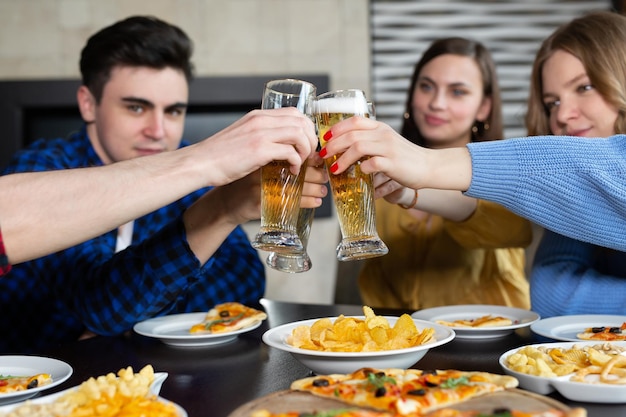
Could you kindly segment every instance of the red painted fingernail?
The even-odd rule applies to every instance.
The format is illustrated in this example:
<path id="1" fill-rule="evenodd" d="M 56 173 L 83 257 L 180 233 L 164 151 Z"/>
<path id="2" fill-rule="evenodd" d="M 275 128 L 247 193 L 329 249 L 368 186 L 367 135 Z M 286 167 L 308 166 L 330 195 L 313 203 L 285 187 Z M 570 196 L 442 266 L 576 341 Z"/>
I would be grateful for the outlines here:
<path id="1" fill-rule="evenodd" d="M 322 148 L 319 153 L 319 156 L 323 158 L 327 155 L 327 151 L 326 148 Z"/>
<path id="2" fill-rule="evenodd" d="M 336 162 L 332 164 L 330 168 L 331 173 L 335 173 L 338 169 L 339 168 L 337 163 Z"/>
<path id="3" fill-rule="evenodd" d="M 329 141 L 332 137 L 332 132 L 333 131 L 329 130 L 323 135 L 323 139 L 326 141 Z"/>

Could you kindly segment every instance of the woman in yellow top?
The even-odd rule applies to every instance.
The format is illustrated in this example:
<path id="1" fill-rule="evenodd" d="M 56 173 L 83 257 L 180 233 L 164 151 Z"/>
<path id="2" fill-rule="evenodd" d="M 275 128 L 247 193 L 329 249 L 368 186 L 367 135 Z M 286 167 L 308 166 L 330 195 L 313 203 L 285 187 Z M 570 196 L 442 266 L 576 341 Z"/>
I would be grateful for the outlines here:
<path id="1" fill-rule="evenodd" d="M 529 286 L 525 274 L 525 248 L 532 240 L 531 224 L 497 204 L 464 196 L 458 191 L 424 189 L 417 192 L 399 186 L 382 174 L 376 174 L 377 196 L 385 195 L 385 199 L 378 199 L 376 205 L 378 233 L 390 249 L 386 256 L 368 259 L 360 272 L 359 285 L 363 303 L 373 307 L 420 309 L 452 304 L 490 304 L 529 308 Z M 462 147 L 471 142 L 493 140 L 503 136 L 500 94 L 494 64 L 488 50 L 480 43 L 462 38 L 447 38 L 435 41 L 416 64 L 409 91 L 401 135 L 419 145 L 432 148 Z M 410 206 L 400 206 L 392 203 L 412 200 Z M 403 193 L 414 193 L 408 200 Z"/>

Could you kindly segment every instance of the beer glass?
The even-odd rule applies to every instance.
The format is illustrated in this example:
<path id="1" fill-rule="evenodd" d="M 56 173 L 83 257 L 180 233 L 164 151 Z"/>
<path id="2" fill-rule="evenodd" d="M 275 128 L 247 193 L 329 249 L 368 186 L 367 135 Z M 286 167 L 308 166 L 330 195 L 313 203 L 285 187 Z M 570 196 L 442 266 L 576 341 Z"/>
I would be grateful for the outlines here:
<path id="1" fill-rule="evenodd" d="M 283 253 L 271 252 L 266 259 L 266 264 L 272 268 L 282 272 L 293 273 L 299 273 L 309 271 L 312 266 L 312 262 L 306 250 L 314 216 L 315 208 L 300 208 L 298 218 L 296 230 L 303 245 L 303 251 L 291 253 Z"/>
<path id="2" fill-rule="evenodd" d="M 290 172 L 288 161 L 274 161 L 261 168 L 261 227 L 251 245 L 257 249 L 282 253 L 298 253 L 304 250 L 302 242 L 297 233 L 297 223 L 306 167 L 306 161 L 302 166 L 299 174 L 295 175 Z M 292 79 L 282 79 L 267 82 L 264 90 L 262 104 L 262 109 L 272 109 L 286 107 L 295 107 L 305 114 L 310 114 L 310 107 L 317 91 L 314 85 L 304 81 Z"/>
<path id="3" fill-rule="evenodd" d="M 375 106 L 373 102 L 371 101 L 367 101 L 367 105 L 368 113 L 367 117 L 375 120 L 376 118 Z"/>
<path id="4" fill-rule="evenodd" d="M 329 173 L 330 185 L 342 235 L 342 239 L 337 248 L 337 258 L 341 261 L 346 261 L 381 256 L 388 252 L 388 248 L 378 235 L 376 230 L 373 179 L 373 174 L 363 174 L 360 169 L 360 161 L 354 164 L 341 174 L 337 175 L 330 173 L 330 166 L 334 163 L 338 156 L 324 160 Z M 324 135 L 334 124 L 356 115 L 369 117 L 368 105 L 363 91 L 353 89 L 333 91 L 319 95 L 314 102 L 313 110 L 321 145 L 325 146 Z"/>

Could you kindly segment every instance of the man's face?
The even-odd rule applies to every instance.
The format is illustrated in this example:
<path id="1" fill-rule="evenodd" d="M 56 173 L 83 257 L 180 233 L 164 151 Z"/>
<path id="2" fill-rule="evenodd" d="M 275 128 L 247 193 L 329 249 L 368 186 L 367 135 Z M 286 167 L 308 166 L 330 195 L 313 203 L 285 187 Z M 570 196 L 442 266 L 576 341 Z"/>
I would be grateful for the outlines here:
<path id="1" fill-rule="evenodd" d="M 88 134 L 97 153 L 105 164 L 126 160 L 138 157 L 177 149 L 182 138 L 185 114 L 188 100 L 188 83 L 183 73 L 172 68 L 156 69 L 145 67 L 117 67 L 112 70 L 109 81 L 105 84 L 100 102 L 94 105 L 92 116 L 93 123 L 88 124 Z"/>

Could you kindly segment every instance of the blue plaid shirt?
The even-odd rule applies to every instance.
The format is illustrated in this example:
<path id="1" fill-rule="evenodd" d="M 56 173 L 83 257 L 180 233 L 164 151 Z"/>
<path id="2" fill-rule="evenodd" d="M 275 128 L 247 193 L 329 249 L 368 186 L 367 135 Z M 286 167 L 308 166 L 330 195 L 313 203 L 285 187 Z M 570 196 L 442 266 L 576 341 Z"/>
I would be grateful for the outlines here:
<path id="1" fill-rule="evenodd" d="M 75 340 L 87 329 L 101 335 L 116 335 L 131 329 L 135 323 L 153 317 L 176 313 L 206 311 L 215 304 L 228 301 L 256 304 L 265 291 L 264 268 L 255 249 L 251 245 L 244 231 L 239 227 L 232 232 L 209 261 L 202 266 L 188 246 L 181 214 L 208 189 L 203 189 L 134 221 L 132 246 L 115 254 L 117 229 L 66 250 L 28 262 L 12 266 L 12 270 L 0 280 L 0 335 L 0 352 L 29 352 Z M 103 165 L 83 129 L 67 139 L 40 140 L 16 154 L 4 173 L 51 170 Z"/>
<path id="2" fill-rule="evenodd" d="M 0 276 L 7 274 L 10 270 L 11 266 L 8 261 L 6 254 L 1 231 L 0 229 Z"/>

